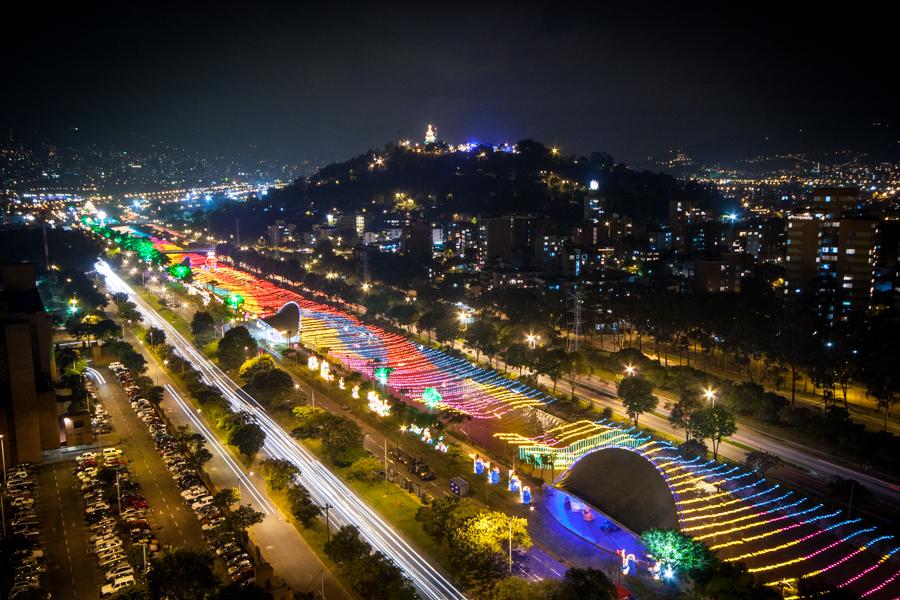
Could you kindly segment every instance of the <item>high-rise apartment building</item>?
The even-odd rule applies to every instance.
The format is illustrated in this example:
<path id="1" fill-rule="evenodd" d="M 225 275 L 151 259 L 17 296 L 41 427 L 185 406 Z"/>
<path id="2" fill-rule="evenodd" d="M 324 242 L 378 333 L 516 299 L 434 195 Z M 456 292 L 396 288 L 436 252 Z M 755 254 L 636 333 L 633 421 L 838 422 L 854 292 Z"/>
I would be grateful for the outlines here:
<path id="1" fill-rule="evenodd" d="M 798 294 L 811 292 L 815 294 L 820 313 L 829 319 L 846 317 L 849 312 L 869 309 L 871 302 L 877 242 L 877 220 L 870 218 L 836 218 L 821 214 L 802 214 L 791 216 L 788 221 L 786 272 L 788 293 Z"/>
<path id="2" fill-rule="evenodd" d="M 4 264 L 0 270 L 0 376 L 0 431 L 4 437 L 7 464 L 22 462 L 36 463 L 42 460 L 42 451 L 60 447 L 56 396 L 51 379 L 52 322 L 46 313 L 36 285 L 34 264 Z"/>

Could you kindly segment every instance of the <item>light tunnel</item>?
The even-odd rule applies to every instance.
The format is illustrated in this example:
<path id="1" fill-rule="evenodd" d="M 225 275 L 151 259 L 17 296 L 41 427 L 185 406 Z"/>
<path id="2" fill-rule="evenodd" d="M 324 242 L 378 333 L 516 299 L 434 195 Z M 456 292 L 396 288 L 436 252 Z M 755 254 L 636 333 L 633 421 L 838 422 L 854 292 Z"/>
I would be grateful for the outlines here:
<path id="1" fill-rule="evenodd" d="M 631 448 L 612 447 L 598 449 L 585 454 L 568 468 L 556 483 L 557 487 L 576 497 L 636 534 L 654 528 L 679 528 L 679 520 L 675 495 L 664 475 L 650 459 Z"/>

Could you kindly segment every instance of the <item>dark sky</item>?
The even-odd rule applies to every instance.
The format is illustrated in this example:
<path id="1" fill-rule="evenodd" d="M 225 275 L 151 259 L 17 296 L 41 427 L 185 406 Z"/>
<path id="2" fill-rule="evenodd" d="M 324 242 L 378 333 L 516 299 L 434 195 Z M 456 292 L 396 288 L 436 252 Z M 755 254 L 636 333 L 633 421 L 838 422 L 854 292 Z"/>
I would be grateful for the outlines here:
<path id="1" fill-rule="evenodd" d="M 822 1 L 807 9 L 743 2 L 728 7 L 671 2 L 661 7 L 640 3 L 592 4 L 591 8 L 551 1 L 542 6 L 481 2 L 372 3 L 361 5 L 319 2 L 317 6 L 210 3 L 205 7 L 145 2 L 54 8 L 32 1 L 7 11 L 1 43 L 5 71 L 0 123 L 26 138 L 58 139 L 68 127 L 78 127 L 82 139 L 126 144 L 135 139 L 161 139 L 203 151 L 240 150 L 254 143 L 263 155 L 290 161 L 344 158 L 401 137 L 421 138 L 425 123 L 434 122 L 447 141 L 514 141 L 528 137 L 559 145 L 569 154 L 603 150 L 631 163 L 679 146 L 705 160 L 728 160 L 766 151 L 883 147 L 899 139 L 896 22 L 875 3 L 853 2 L 834 9 Z"/>

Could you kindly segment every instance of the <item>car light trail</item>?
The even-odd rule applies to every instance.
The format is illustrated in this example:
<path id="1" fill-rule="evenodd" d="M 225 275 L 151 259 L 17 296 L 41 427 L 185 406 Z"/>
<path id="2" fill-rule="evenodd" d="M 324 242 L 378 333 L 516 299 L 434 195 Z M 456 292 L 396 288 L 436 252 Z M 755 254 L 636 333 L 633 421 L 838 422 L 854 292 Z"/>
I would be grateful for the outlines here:
<path id="1" fill-rule="evenodd" d="M 193 408 L 186 403 L 170 383 L 163 387 L 173 398 L 198 431 L 203 435 L 225 462 L 228 467 L 236 476 L 240 483 L 244 485 L 265 514 L 274 514 L 278 511 L 258 489 L 231 457 L 228 452 L 218 441 L 216 437 L 194 413 Z"/>
<path id="2" fill-rule="evenodd" d="M 431 599 L 461 599 L 465 597 L 452 583 L 431 565 L 338 478 L 324 467 L 310 451 L 295 441 L 276 423 L 270 419 L 262 407 L 185 339 L 167 322 L 159 317 L 102 259 L 96 266 L 97 271 L 105 277 L 109 288 L 127 294 L 151 324 L 165 331 L 168 341 L 202 373 L 211 384 L 219 388 L 234 408 L 251 413 L 266 433 L 265 450 L 273 456 L 289 460 L 298 466 L 313 498 L 323 505 L 326 501 L 333 506 L 332 513 L 336 523 L 351 523 L 358 527 L 363 538 L 397 564 L 410 579 L 421 595 Z"/>

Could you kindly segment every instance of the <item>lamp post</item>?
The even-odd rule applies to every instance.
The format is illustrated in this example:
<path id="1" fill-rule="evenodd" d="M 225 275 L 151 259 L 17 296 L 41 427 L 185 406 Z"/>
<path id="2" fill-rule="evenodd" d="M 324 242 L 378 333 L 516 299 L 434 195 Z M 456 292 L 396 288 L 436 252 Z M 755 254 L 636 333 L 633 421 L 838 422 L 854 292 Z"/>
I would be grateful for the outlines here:
<path id="1" fill-rule="evenodd" d="M 119 472 L 117 469 L 116 474 L 116 481 L 115 485 L 117 494 L 117 505 L 120 519 L 122 515 L 121 498 L 121 492 L 119 478 Z"/>
<path id="2" fill-rule="evenodd" d="M 630 364 L 625 366 L 625 370 L 626 374 L 631 377 L 634 377 L 636 372 L 636 367 Z"/>
<path id="3" fill-rule="evenodd" d="M 706 400 L 711 401 L 712 406 L 715 406 L 716 397 L 716 393 L 714 389 L 707 387 L 704 391 L 703 395 Z"/>
<path id="4" fill-rule="evenodd" d="M 537 341 L 539 341 L 541 337 L 540 335 L 536 335 L 532 333 L 526 334 L 526 340 L 528 343 L 531 350 L 535 349 Z"/>

